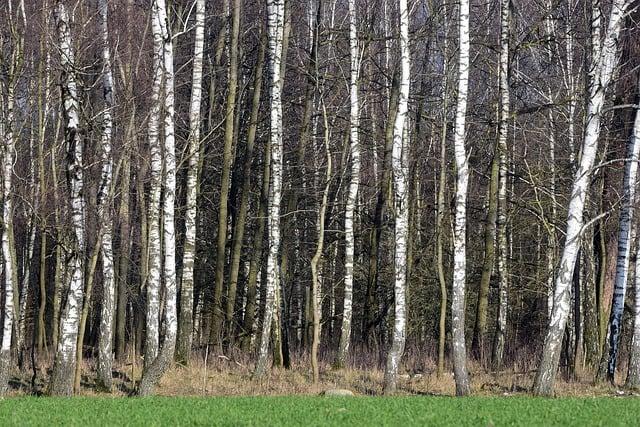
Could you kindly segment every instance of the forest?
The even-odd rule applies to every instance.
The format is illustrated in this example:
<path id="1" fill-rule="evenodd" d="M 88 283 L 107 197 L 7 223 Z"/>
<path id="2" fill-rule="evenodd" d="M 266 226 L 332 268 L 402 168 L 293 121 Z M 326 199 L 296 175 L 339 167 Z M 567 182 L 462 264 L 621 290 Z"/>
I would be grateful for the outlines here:
<path id="1" fill-rule="evenodd" d="M 207 382 L 239 372 L 235 394 L 316 393 L 327 384 L 349 388 L 347 376 L 368 378 L 360 394 L 444 393 L 458 396 L 512 392 L 551 397 L 570 387 L 582 395 L 601 390 L 640 390 L 640 243 L 635 212 L 640 139 L 640 0 L 3 0 L 0 4 L 0 154 L 1 210 L 0 302 L 2 318 L 0 350 L 0 395 L 159 394 L 211 394 Z M 296 375 L 298 385 L 276 385 L 281 376 Z"/>

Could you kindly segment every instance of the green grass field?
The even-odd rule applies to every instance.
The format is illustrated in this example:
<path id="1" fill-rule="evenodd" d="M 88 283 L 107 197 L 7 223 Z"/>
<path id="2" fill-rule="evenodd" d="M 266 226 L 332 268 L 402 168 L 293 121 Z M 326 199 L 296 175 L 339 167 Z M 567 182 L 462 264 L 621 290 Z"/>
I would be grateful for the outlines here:
<path id="1" fill-rule="evenodd" d="M 49 426 L 62 425 L 92 426 L 97 425 L 224 425 L 232 426 L 247 425 L 265 426 L 280 425 L 318 426 L 325 425 L 389 426 L 430 425 L 470 426 L 535 425 L 545 426 L 562 425 L 591 426 L 640 425 L 640 398 L 574 398 L 548 399 L 520 397 L 481 397 L 463 398 L 441 397 L 399 397 L 395 398 L 367 397 L 346 398 L 293 396 L 288 397 L 194 398 L 8 398 L 0 401 L 0 425 L 45 425 Z"/>

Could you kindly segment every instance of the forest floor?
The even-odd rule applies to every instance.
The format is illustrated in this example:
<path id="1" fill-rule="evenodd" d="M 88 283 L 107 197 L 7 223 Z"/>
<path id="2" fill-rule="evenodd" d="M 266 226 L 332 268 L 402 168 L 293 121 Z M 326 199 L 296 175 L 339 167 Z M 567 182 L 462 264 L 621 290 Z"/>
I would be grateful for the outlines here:
<path id="1" fill-rule="evenodd" d="M 322 365 L 320 383 L 313 385 L 307 359 L 296 358 L 291 369 L 274 369 L 261 380 L 252 378 L 252 365 L 248 359 L 211 356 L 206 365 L 203 360 L 194 360 L 187 366 L 176 366 L 166 373 L 152 398 L 129 398 L 141 373 L 141 363 L 130 363 L 117 366 L 114 394 L 97 393 L 94 383 L 92 360 L 84 362 L 80 396 L 74 399 L 33 397 L 32 380 L 38 393 L 44 392 L 46 368 L 39 370 L 34 380 L 29 369 L 14 372 L 11 397 L 0 400 L 0 425 L 238 425 L 363 425 L 453 425 L 457 426 L 550 425 L 638 425 L 640 398 L 609 385 L 594 386 L 588 375 L 570 382 L 559 377 L 556 387 L 557 399 L 534 398 L 529 395 L 533 374 L 523 366 L 498 373 L 487 373 L 471 362 L 472 398 L 456 398 L 453 376 L 447 373 L 438 378 L 430 364 L 421 372 L 414 370 L 404 371 L 400 378 L 398 397 L 382 397 L 383 371 L 370 363 L 358 369 L 333 370 L 329 364 Z M 349 389 L 356 397 L 323 397 L 322 392 L 331 389 Z"/>
<path id="2" fill-rule="evenodd" d="M 206 364 L 203 359 L 195 358 L 186 366 L 176 365 L 165 373 L 155 393 L 160 396 L 210 397 L 215 396 L 314 396 L 331 389 L 348 389 L 358 396 L 381 396 L 384 373 L 382 367 L 369 361 L 361 363 L 359 368 L 335 369 L 328 363 L 320 363 L 320 383 L 313 384 L 309 362 L 306 357 L 294 357 L 291 369 L 273 368 L 261 379 L 253 378 L 253 362 L 246 356 L 215 356 L 209 356 Z M 476 362 L 470 361 L 468 366 L 470 370 L 472 395 L 488 397 L 505 396 L 529 396 L 535 372 L 525 364 L 521 363 L 499 372 L 489 372 L 481 368 Z M 401 372 L 398 384 L 398 396 L 455 396 L 455 383 L 451 369 L 448 365 L 444 374 L 438 377 L 433 363 L 413 359 L 407 358 L 405 365 L 411 367 Z M 127 396 L 133 393 L 142 373 L 142 362 L 118 364 L 114 371 L 114 392 L 110 395 L 96 391 L 94 361 L 85 359 L 83 363 L 83 372 L 79 396 Z M 560 372 L 557 377 L 555 391 L 557 397 L 631 397 L 637 395 L 607 383 L 595 384 L 592 375 L 580 372 L 575 379 L 569 381 Z M 29 367 L 13 372 L 10 394 L 14 396 L 43 395 L 50 374 L 49 363 L 42 361 L 35 377 Z M 619 377 L 616 382 L 623 384 L 625 378 Z M 619 372 L 627 372 L 622 366 Z"/>

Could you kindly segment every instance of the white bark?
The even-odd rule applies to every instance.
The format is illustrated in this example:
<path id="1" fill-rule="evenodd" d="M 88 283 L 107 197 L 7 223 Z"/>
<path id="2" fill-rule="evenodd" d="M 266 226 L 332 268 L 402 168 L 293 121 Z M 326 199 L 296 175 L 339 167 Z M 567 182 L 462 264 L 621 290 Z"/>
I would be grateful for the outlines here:
<path id="1" fill-rule="evenodd" d="M 271 180 L 269 190 L 268 213 L 268 245 L 266 296 L 266 303 L 263 321 L 258 361 L 256 365 L 255 375 L 259 377 L 265 373 L 267 366 L 270 333 L 276 307 L 276 290 L 279 285 L 279 263 L 278 256 L 280 245 L 280 209 L 282 194 L 283 135 L 282 116 L 282 103 L 281 98 L 282 92 L 281 65 L 283 46 L 285 1 L 281 0 L 267 0 L 268 14 L 268 39 L 271 77 L 270 86 L 271 99 L 270 112 L 271 166 Z"/>
<path id="2" fill-rule="evenodd" d="M 632 135 L 627 143 L 627 156 L 624 173 L 622 203 L 620 214 L 618 236 L 618 250 L 617 254 L 615 283 L 608 331 L 609 343 L 609 360 L 607 370 L 607 377 L 613 384 L 619 349 L 619 345 L 629 268 L 629 262 L 632 240 L 631 236 L 636 198 L 636 189 L 638 166 L 638 161 L 640 153 L 640 143 L 637 139 L 637 130 L 640 125 L 640 114 L 636 112 L 636 118 Z"/>
<path id="3" fill-rule="evenodd" d="M 622 26 L 626 9 L 629 4 L 629 0 L 615 0 L 612 6 L 608 27 L 601 54 L 596 58 L 594 67 L 596 80 L 589 89 L 584 138 L 580 163 L 575 175 L 568 211 L 567 228 L 564 248 L 555 284 L 553 310 L 545 339 L 541 362 L 535 378 L 534 393 L 540 395 L 551 395 L 558 367 L 563 336 L 570 309 L 571 287 L 575 264 L 580 245 L 581 232 L 584 225 L 583 217 L 585 201 L 592 169 L 597 151 L 601 115 L 606 91 L 617 63 L 617 42 Z"/>
<path id="4" fill-rule="evenodd" d="M 459 59 L 457 103 L 455 123 L 454 148 L 457 178 L 456 183 L 456 200 L 454 234 L 454 255 L 452 298 L 452 338 L 454 371 L 457 395 L 467 395 L 470 391 L 469 379 L 466 364 L 465 325 L 466 252 L 466 204 L 469 175 L 467 151 L 465 146 L 466 132 L 466 116 L 470 59 L 469 54 L 470 47 L 469 34 L 469 0 L 461 0 L 459 8 Z"/>
<path id="5" fill-rule="evenodd" d="M 408 124 L 408 106 L 410 86 L 409 16 L 409 11 L 406 0 L 399 0 L 401 72 L 397 114 L 395 118 L 393 133 L 392 160 L 392 167 L 394 190 L 395 220 L 394 289 L 395 303 L 393 336 L 391 347 L 387 356 L 384 384 L 384 393 L 394 393 L 396 390 L 399 365 L 404 352 L 406 333 L 406 309 L 407 255 L 407 243 L 409 227 L 409 202 L 408 179 L 409 170 L 408 155 L 408 133 L 405 128 Z"/>
<path id="6" fill-rule="evenodd" d="M 626 387 L 636 389 L 640 387 L 640 256 L 636 256 L 635 273 L 633 327 L 632 343 L 630 349 L 630 358 L 626 383 Z M 637 109 L 635 119 L 633 133 L 631 137 L 631 144 L 633 147 L 633 153 L 635 154 L 634 163 L 638 161 L 638 156 L 640 148 L 640 109 Z M 640 244 L 640 239 L 637 239 L 637 245 Z"/>
<path id="7" fill-rule="evenodd" d="M 108 18 L 108 7 L 107 0 L 99 0 L 98 7 L 102 44 L 102 93 L 104 105 L 102 114 L 101 145 L 102 176 L 98 196 L 98 215 L 102 262 L 103 284 L 103 292 L 100 327 L 98 369 L 98 380 L 104 388 L 110 390 L 112 386 L 112 376 L 113 354 L 112 350 L 115 300 L 115 289 L 112 235 L 113 231 L 112 198 L 111 194 L 113 161 L 112 152 L 112 143 L 113 123 L 112 110 L 114 106 L 113 79 L 109 41 Z"/>
<path id="8" fill-rule="evenodd" d="M 9 373 L 11 362 L 11 344 L 15 320 L 14 291 L 16 274 L 15 259 L 13 255 L 12 241 L 13 213 L 13 198 L 12 179 L 14 171 L 15 153 L 15 143 L 13 130 L 14 124 L 14 92 L 13 85 L 10 81 L 6 88 L 7 95 L 4 107 L 4 117 L 0 116 L 0 136 L 3 142 L 2 147 L 2 231 L 1 239 L 2 263 L 5 278 L 4 289 L 5 301 L 3 313 L 3 327 L 2 342 L 0 346 L 0 395 L 4 395 L 8 390 Z"/>
<path id="9" fill-rule="evenodd" d="M 165 291 L 164 322 L 164 340 L 156 358 L 151 364 L 146 366 L 138 390 L 139 394 L 144 396 L 152 393 L 155 386 L 174 359 L 177 334 L 177 294 L 175 240 L 175 206 L 176 172 L 174 117 L 174 81 L 173 46 L 165 0 L 154 0 L 154 7 L 162 41 L 162 66 L 164 77 L 164 142 L 163 146 L 164 172 L 162 179 L 164 189 L 162 210 L 164 255 L 163 264 L 163 271 Z"/>
<path id="10" fill-rule="evenodd" d="M 495 370 L 501 369 L 504 350 L 507 320 L 508 300 L 508 291 L 507 252 L 508 248 L 506 224 L 507 184 L 507 158 L 508 150 L 507 143 L 510 105 L 509 72 L 510 0 L 501 0 L 500 58 L 499 63 L 499 76 L 500 110 L 498 134 L 499 177 L 498 182 L 497 241 L 498 246 L 497 269 L 499 281 L 499 296 L 498 311 L 492 358 Z"/>
<path id="11" fill-rule="evenodd" d="M 73 391 L 73 382 L 75 370 L 77 341 L 81 307 L 83 299 L 85 247 L 85 203 L 83 197 L 83 154 L 79 116 L 79 103 L 75 72 L 75 61 L 67 11 L 63 3 L 58 3 L 55 14 L 62 69 L 62 97 L 65 126 L 64 130 L 68 163 L 67 168 L 69 191 L 72 233 L 68 250 L 67 261 L 70 274 L 67 289 L 67 299 L 61 315 L 59 339 L 55 357 L 50 389 L 51 394 L 71 395 Z"/>
<path id="12" fill-rule="evenodd" d="M 157 356 L 159 341 L 160 290 L 161 282 L 160 211 L 160 201 L 162 181 L 162 148 L 160 144 L 159 135 L 163 73 L 163 42 L 156 2 L 153 3 L 152 24 L 154 53 L 153 64 L 153 78 L 148 125 L 148 139 L 150 154 L 150 184 L 148 208 L 148 274 L 146 286 L 147 305 L 146 310 L 146 331 L 144 361 L 145 367 L 150 366 Z"/>
<path id="13" fill-rule="evenodd" d="M 351 170 L 347 199 L 345 209 L 345 262 L 344 293 L 342 323 L 338 353 L 336 361 L 336 366 L 344 366 L 348 355 L 351 335 L 354 269 L 355 235 L 354 237 L 354 216 L 359 188 L 361 163 L 360 159 L 359 130 L 359 112 L 358 79 L 360 63 L 359 58 L 359 49 L 357 29 L 357 13 L 355 0 L 349 0 L 349 31 L 350 53 L 350 136 Z"/>
<path id="14" fill-rule="evenodd" d="M 192 342 L 193 330 L 194 268 L 196 245 L 196 232 L 197 198 L 198 194 L 197 187 L 200 144 L 200 133 L 204 42 L 205 0 L 196 0 L 195 33 L 192 79 L 192 87 L 189 118 L 190 128 L 188 144 L 188 165 L 186 189 L 185 236 L 183 259 L 183 267 L 181 283 L 180 324 L 178 344 L 178 358 L 184 363 L 189 361 Z"/>

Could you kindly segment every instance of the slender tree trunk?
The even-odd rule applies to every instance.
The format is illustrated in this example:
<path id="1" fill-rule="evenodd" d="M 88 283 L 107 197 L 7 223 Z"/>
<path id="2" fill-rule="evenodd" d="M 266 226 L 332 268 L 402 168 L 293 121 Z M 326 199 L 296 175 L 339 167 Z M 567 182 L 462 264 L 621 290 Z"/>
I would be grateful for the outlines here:
<path id="1" fill-rule="evenodd" d="M 83 298 L 85 254 L 85 203 L 83 197 L 83 152 L 79 114 L 79 101 L 75 76 L 75 62 L 67 10 L 63 3 L 58 3 L 55 14 L 62 68 L 62 96 L 65 125 L 64 131 L 67 150 L 67 172 L 69 189 L 71 221 L 73 231 L 70 237 L 70 252 L 67 256 L 67 264 L 70 271 L 66 302 L 61 315 L 60 325 L 61 329 L 49 389 L 50 393 L 56 395 L 72 395 L 76 361 L 76 350 L 81 306 Z"/>
<path id="2" fill-rule="evenodd" d="M 188 364 L 190 359 L 193 335 L 194 267 L 196 250 L 197 218 L 197 190 L 198 172 L 200 161 L 200 135 L 204 44 L 205 0 L 196 0 L 195 31 L 190 109 L 189 123 L 190 127 L 188 145 L 188 164 L 186 192 L 185 233 L 182 276 L 181 283 L 179 325 L 176 358 L 181 364 Z"/>
<path id="3" fill-rule="evenodd" d="M 269 248 L 268 248 L 265 314 L 263 320 L 259 354 L 255 370 L 255 377 L 261 377 L 266 373 L 269 350 L 269 341 L 274 313 L 278 309 L 276 298 L 276 290 L 279 286 L 278 257 L 280 246 L 280 210 L 282 187 L 283 128 L 282 121 L 282 103 L 281 99 L 283 83 L 281 79 L 281 63 L 283 47 L 285 0 L 268 0 L 268 36 L 270 67 L 270 82 L 271 100 L 270 123 L 271 167 L 267 222 Z"/>
<path id="4" fill-rule="evenodd" d="M 144 350 L 144 366 L 146 370 L 157 357 L 159 344 L 159 329 L 161 273 L 160 208 L 162 179 L 162 147 L 159 139 L 162 83 L 163 79 L 163 35 L 160 28 L 159 3 L 165 4 L 163 0 L 154 0 L 152 13 L 153 47 L 154 51 L 153 64 L 153 79 L 148 122 L 148 139 L 150 155 L 150 178 L 149 199 L 147 207 L 148 236 L 142 236 L 147 242 L 147 248 L 142 259 L 148 258 L 147 265 L 148 269 L 146 280 L 143 284 L 146 288 L 146 330 Z"/>
<path id="5" fill-rule="evenodd" d="M 633 331 L 630 351 L 630 358 L 625 386 L 630 389 L 636 389 L 640 388 L 640 256 L 636 255 L 634 296 Z M 640 109 L 636 109 L 635 121 L 632 135 L 630 139 L 630 149 L 633 157 L 629 159 L 625 169 L 625 182 L 628 170 L 631 178 L 631 163 L 636 164 L 635 168 L 637 173 L 638 152 L 640 145 Z M 632 195 L 635 191 L 634 187 L 629 186 L 625 186 L 625 201 L 631 201 Z M 640 239 L 636 236 L 637 241 L 636 246 L 640 246 Z M 626 184 L 632 184 L 630 178 Z M 626 205 L 623 209 L 627 209 Z"/>
<path id="6" fill-rule="evenodd" d="M 613 385 L 619 349 L 619 345 L 629 268 L 629 261 L 631 249 L 631 231 L 633 222 L 636 199 L 636 187 L 638 167 L 638 161 L 640 153 L 640 141 L 636 140 L 640 132 L 636 129 L 640 128 L 640 113 L 636 113 L 636 118 L 633 132 L 627 144 L 626 158 L 623 186 L 622 204 L 620 214 L 618 237 L 618 246 L 614 292 L 610 316 L 608 336 L 609 340 L 609 357 L 607 369 L 607 378 Z"/>
<path id="7" fill-rule="evenodd" d="M 111 56 L 109 44 L 108 15 L 108 5 L 107 0 L 100 0 L 98 4 L 98 11 L 101 26 L 103 71 L 102 76 L 102 92 L 104 107 L 102 114 L 101 144 L 102 152 L 102 174 L 98 198 L 98 210 L 100 233 L 102 261 L 103 291 L 101 313 L 99 347 L 98 368 L 98 383 L 105 389 L 110 391 L 112 387 L 113 352 L 112 347 L 114 331 L 115 280 L 113 254 L 112 177 L 113 162 L 112 151 L 112 133 L 113 125 L 112 110 L 114 106 L 113 83 L 113 76 L 111 66 Z"/>
<path id="8" fill-rule="evenodd" d="M 500 104 L 500 111 L 498 135 L 497 153 L 499 160 L 499 172 L 497 214 L 498 265 L 499 295 L 498 311 L 492 358 L 493 368 L 498 371 L 502 366 L 507 322 L 508 296 L 508 279 L 507 264 L 508 252 L 507 232 L 506 228 L 507 224 L 506 212 L 507 206 L 507 158 L 508 150 L 507 143 L 510 105 L 509 74 L 509 49 L 510 27 L 510 0 L 501 0 L 501 18 L 499 80 Z"/>
<path id="9" fill-rule="evenodd" d="M 231 4 L 231 29 L 229 49 L 228 78 L 228 87 L 226 103 L 225 124 L 222 171 L 220 188 L 217 236 L 215 281 L 212 326 L 210 336 L 210 342 L 216 346 L 221 342 L 222 326 L 225 312 L 222 307 L 222 298 L 224 283 L 228 221 L 229 188 L 231 181 L 231 174 L 233 159 L 234 129 L 234 123 L 238 82 L 238 46 L 240 19 L 240 0 L 230 0 Z M 235 301 L 235 290 L 233 290 L 234 296 Z"/>
<path id="10" fill-rule="evenodd" d="M 343 310 L 341 332 L 336 363 L 336 367 L 344 367 L 348 356 L 351 337 L 351 326 L 353 314 L 352 309 L 353 299 L 354 263 L 355 242 L 354 225 L 354 215 L 356 207 L 360 178 L 360 169 L 359 118 L 358 78 L 359 72 L 359 47 L 357 29 L 357 12 L 355 0 L 349 0 L 349 29 L 350 51 L 350 136 L 351 170 L 349 186 L 345 211 L 345 269 Z"/>
<path id="11" fill-rule="evenodd" d="M 162 180 L 164 189 L 163 202 L 163 239 L 164 249 L 163 272 L 165 287 L 164 325 L 165 329 L 164 340 L 156 358 L 151 364 L 145 366 L 138 390 L 138 394 L 142 396 L 151 394 L 162 377 L 173 361 L 175 352 L 177 333 L 177 304 L 175 214 L 176 168 L 174 121 L 174 82 L 173 45 L 166 5 L 164 0 L 154 0 L 154 12 L 162 42 L 162 70 L 164 74 L 164 142 L 163 146 L 164 170 L 164 175 Z"/>
<path id="12" fill-rule="evenodd" d="M 592 168 L 597 151 L 601 115 L 606 91 L 617 62 L 617 40 L 622 26 L 624 13 L 629 3 L 627 0 L 615 0 L 611 10 L 609 25 L 603 46 L 602 53 L 595 61 L 597 80 L 590 88 L 587 108 L 585 133 L 579 167 L 575 175 L 568 211 L 567 229 L 562 257 L 554 291 L 554 300 L 552 316 L 546 335 L 540 364 L 534 381 L 534 394 L 539 395 L 552 395 L 559 362 L 562 341 L 570 307 L 571 284 L 577 255 L 579 250 L 581 234 L 584 223 L 583 219 L 584 205 Z"/>
<path id="13" fill-rule="evenodd" d="M 14 86 L 15 82 L 17 65 L 15 61 L 19 59 L 16 52 L 19 48 L 14 46 L 15 51 L 11 58 L 13 62 L 10 66 L 9 78 L 5 89 L 7 94 L 4 106 L 4 121 L 0 115 L 0 135 L 4 141 L 2 148 L 2 231 L 1 241 L 2 257 L 5 281 L 4 286 L 4 295 L 5 301 L 3 313 L 3 326 L 2 341 L 0 347 L 0 396 L 5 395 L 9 388 L 9 378 L 11 363 L 11 343 L 15 327 L 14 322 L 16 316 L 14 292 L 17 281 L 16 260 L 14 255 L 15 251 L 12 240 L 13 228 L 13 193 L 12 178 L 14 173 L 15 153 L 15 137 L 14 133 L 15 121 L 14 107 L 15 103 Z"/>
<path id="14" fill-rule="evenodd" d="M 406 0 L 399 0 L 401 69 L 400 88 L 397 113 L 395 119 L 393 136 L 392 163 L 394 194 L 395 217 L 394 286 L 395 305 L 393 335 L 391 347 L 388 352 L 384 380 L 384 394 L 392 394 L 396 391 L 399 366 L 404 352 L 406 333 L 406 301 L 407 269 L 407 249 L 409 209 L 408 178 L 409 167 L 408 160 L 408 142 L 404 132 L 408 117 L 408 106 L 410 87 L 409 15 L 409 11 Z"/>
<path id="15" fill-rule="evenodd" d="M 461 396 L 470 394 L 470 383 L 466 365 L 465 322 L 466 255 L 466 203 L 469 177 L 468 158 L 465 145 L 466 133 L 466 115 L 470 59 L 469 52 L 469 0 L 461 0 L 459 14 L 459 59 L 457 104 L 455 125 L 454 146 L 457 178 L 456 185 L 456 199 L 454 237 L 454 255 L 452 301 L 452 339 L 454 372 L 456 387 L 456 395 Z"/>
<path id="16" fill-rule="evenodd" d="M 327 161 L 322 196 L 318 211 L 317 224 L 317 243 L 316 250 L 311 260 L 312 290 L 312 296 L 313 334 L 311 354 L 311 363 L 313 375 L 313 382 L 317 384 L 319 381 L 319 370 L 318 353 L 320 342 L 321 314 L 322 316 L 321 301 L 321 287 L 319 270 L 322 257 L 324 244 L 325 222 L 332 170 L 332 161 L 329 141 L 330 130 L 326 107 L 322 98 L 321 102 L 324 124 L 324 148 Z"/>

